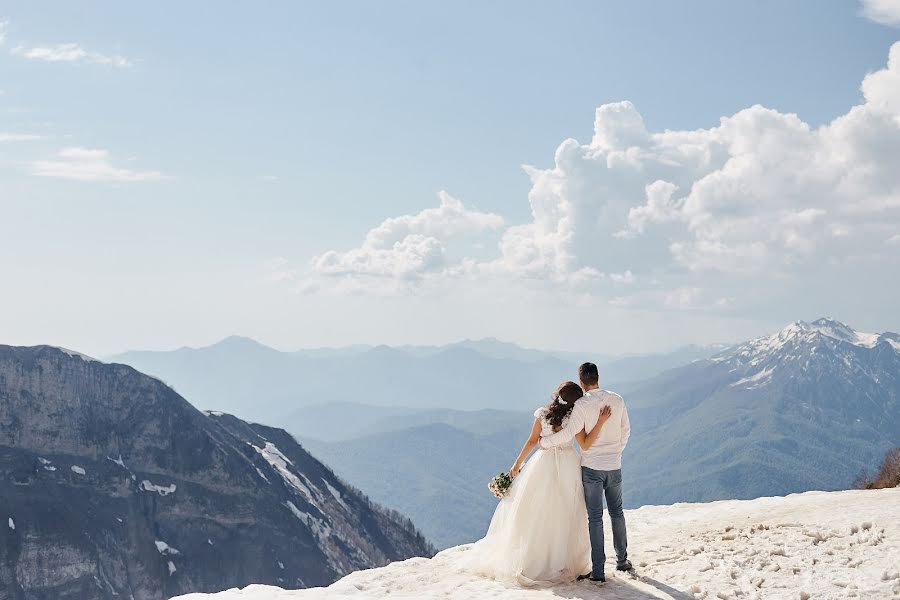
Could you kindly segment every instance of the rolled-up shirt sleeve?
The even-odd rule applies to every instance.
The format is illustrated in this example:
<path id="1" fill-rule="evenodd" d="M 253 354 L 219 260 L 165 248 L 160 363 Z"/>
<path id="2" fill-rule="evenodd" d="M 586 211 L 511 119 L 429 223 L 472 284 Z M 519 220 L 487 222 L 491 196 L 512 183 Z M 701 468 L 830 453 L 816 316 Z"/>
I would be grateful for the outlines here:
<path id="1" fill-rule="evenodd" d="M 547 449 L 564 445 L 571 442 L 579 431 L 583 429 L 585 425 L 585 415 L 583 403 L 577 402 L 565 426 L 557 432 L 546 437 L 542 437 L 540 441 L 540 447 Z"/>

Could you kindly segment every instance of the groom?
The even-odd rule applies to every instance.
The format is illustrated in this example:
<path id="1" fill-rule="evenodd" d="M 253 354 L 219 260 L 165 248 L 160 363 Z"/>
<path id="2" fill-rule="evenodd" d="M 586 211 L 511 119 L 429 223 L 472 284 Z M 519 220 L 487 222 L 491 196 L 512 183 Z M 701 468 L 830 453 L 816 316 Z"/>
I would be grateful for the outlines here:
<path id="1" fill-rule="evenodd" d="M 596 425 L 601 412 L 606 405 L 610 406 L 612 412 L 594 444 L 582 454 L 582 479 L 587 510 L 591 547 L 592 571 L 589 577 L 592 581 L 605 582 L 604 566 L 605 562 L 603 519 L 603 500 L 604 494 L 610 516 L 617 561 L 617 571 L 630 571 L 633 567 L 627 556 L 626 525 L 623 510 L 622 489 L 621 456 L 630 435 L 630 423 L 623 399 L 617 394 L 599 389 L 599 376 L 597 366 L 592 363 L 584 363 L 579 368 L 579 381 L 586 395 L 575 403 L 568 422 L 559 432 L 541 439 L 541 447 L 548 448 L 569 442 L 583 429 L 589 431 Z"/>

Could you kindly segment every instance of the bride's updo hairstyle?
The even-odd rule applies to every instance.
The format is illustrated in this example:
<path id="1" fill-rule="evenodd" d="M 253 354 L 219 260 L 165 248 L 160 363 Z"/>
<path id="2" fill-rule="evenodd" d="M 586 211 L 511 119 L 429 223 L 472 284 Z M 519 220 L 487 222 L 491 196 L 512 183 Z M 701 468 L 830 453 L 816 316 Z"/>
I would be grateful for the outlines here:
<path id="1" fill-rule="evenodd" d="M 584 395 L 582 388 L 578 384 L 568 381 L 561 384 L 553 395 L 553 399 L 548 407 L 547 420 L 555 430 L 561 427 L 564 419 L 570 414 L 576 401 Z"/>

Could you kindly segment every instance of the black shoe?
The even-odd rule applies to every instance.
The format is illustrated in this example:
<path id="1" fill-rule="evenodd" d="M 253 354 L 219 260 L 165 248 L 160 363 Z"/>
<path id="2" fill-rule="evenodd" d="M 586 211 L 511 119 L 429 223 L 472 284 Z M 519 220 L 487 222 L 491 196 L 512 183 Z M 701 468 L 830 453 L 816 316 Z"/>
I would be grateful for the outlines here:
<path id="1" fill-rule="evenodd" d="M 596 578 L 591 574 L 585 574 L 583 575 L 579 575 L 577 578 L 578 581 L 588 580 L 597 583 L 605 583 L 606 581 L 605 577 L 601 576 L 600 578 Z"/>
<path id="2" fill-rule="evenodd" d="M 626 560 L 625 562 L 621 564 L 617 564 L 616 569 L 618 571 L 626 572 L 628 571 L 632 571 L 634 568 L 632 564 L 629 560 Z"/>

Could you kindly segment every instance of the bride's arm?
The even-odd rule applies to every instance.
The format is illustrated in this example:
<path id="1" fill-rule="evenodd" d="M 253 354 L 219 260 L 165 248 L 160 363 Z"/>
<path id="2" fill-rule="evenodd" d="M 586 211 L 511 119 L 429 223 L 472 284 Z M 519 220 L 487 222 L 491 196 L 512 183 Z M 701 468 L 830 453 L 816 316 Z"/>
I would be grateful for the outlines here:
<path id="1" fill-rule="evenodd" d="M 532 450 L 539 443 L 542 427 L 539 419 L 535 419 L 532 428 L 530 435 L 523 446 L 521 451 L 513 465 L 510 469 L 510 476 L 514 478 L 518 475 L 522 465 Z"/>
<path id="2" fill-rule="evenodd" d="M 596 424 L 588 434 L 583 428 L 575 437 L 583 451 L 590 448 L 596 440 L 604 424 L 611 417 L 611 408 L 607 405 L 601 412 L 601 413 Z"/>

